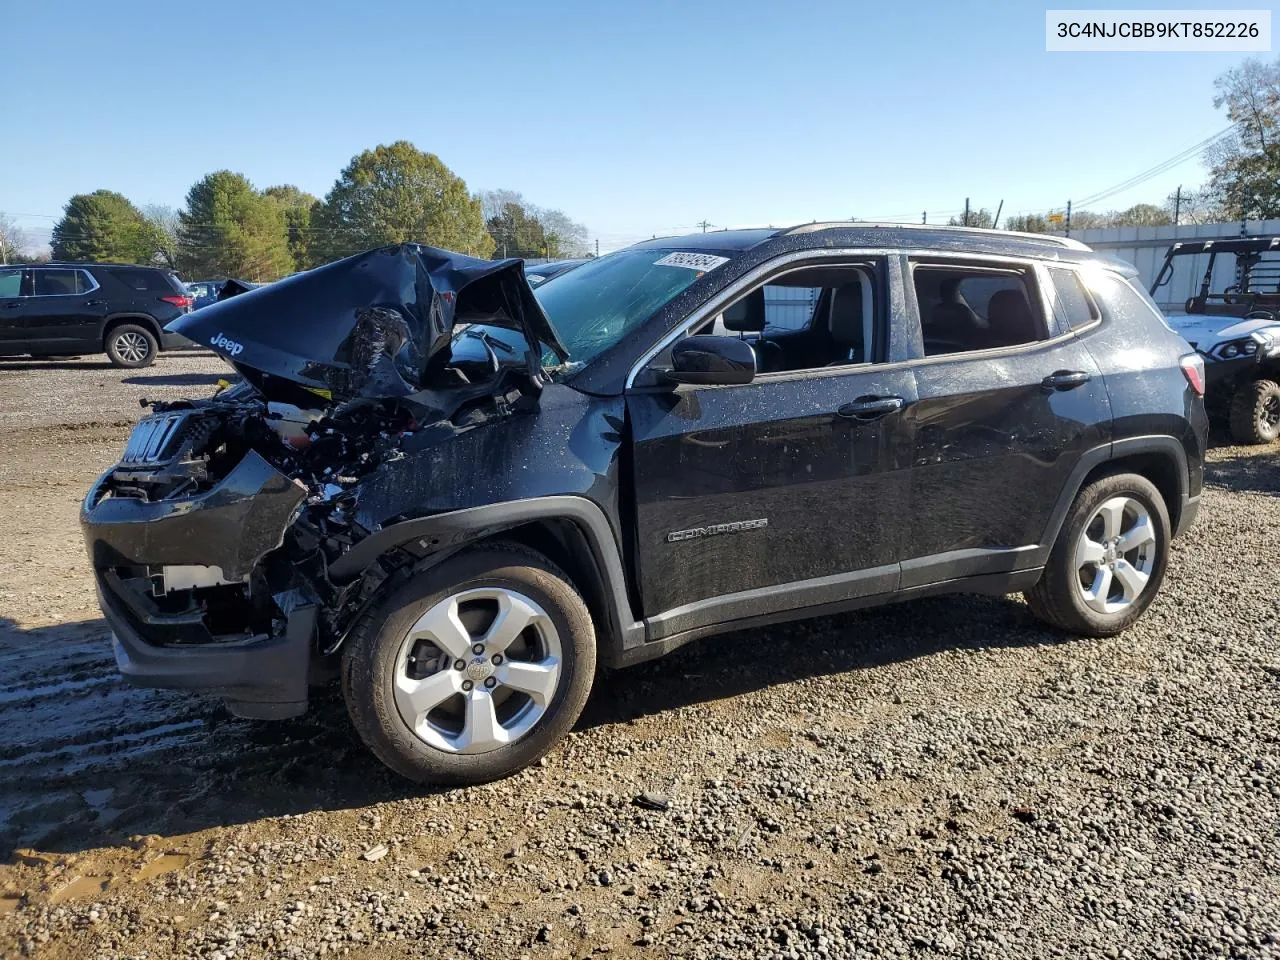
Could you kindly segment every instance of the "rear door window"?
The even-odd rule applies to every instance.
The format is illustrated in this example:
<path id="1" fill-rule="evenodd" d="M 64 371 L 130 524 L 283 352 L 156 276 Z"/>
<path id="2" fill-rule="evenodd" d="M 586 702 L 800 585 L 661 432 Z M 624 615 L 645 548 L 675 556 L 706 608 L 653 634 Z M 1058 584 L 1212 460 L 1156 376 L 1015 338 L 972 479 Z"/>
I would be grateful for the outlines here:
<path id="1" fill-rule="evenodd" d="M 929 264 L 913 265 L 912 276 L 920 315 L 925 356 L 934 356 L 1022 345 L 1047 339 L 1047 328 L 1031 269 L 1009 269 L 975 265 Z"/>
<path id="2" fill-rule="evenodd" d="M 78 292 L 77 286 L 78 280 L 77 275 L 79 271 L 72 269 L 42 268 L 33 271 L 33 293 L 35 297 L 74 295 Z"/>
<path id="3" fill-rule="evenodd" d="M 22 269 L 0 269 L 0 298 L 15 298 L 22 295 Z"/>

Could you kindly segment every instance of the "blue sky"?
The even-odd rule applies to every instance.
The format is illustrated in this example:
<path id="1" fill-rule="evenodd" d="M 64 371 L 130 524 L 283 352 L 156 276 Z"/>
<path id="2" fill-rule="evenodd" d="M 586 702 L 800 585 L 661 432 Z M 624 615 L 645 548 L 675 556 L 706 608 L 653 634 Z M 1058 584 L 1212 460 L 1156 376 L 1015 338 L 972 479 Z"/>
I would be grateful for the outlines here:
<path id="1" fill-rule="evenodd" d="M 180 205 L 191 182 L 220 167 L 243 172 L 259 187 L 288 182 L 322 196 L 352 155 L 376 143 L 404 139 L 437 154 L 475 190 L 508 187 L 584 222 L 605 250 L 651 235 L 689 229 L 702 218 L 718 225 L 801 222 L 817 218 L 945 216 L 965 203 L 1013 212 L 1042 210 L 1107 188 L 1176 154 L 1227 125 L 1212 105 L 1212 80 L 1246 55 L 1213 53 L 1045 53 L 1045 8 L 1067 3 L 832 2 L 489 2 L 144 4 L 108 3 L 11 4 L 3 17 L 3 44 L 9 88 L 0 158 L 0 210 L 43 237 L 71 193 L 109 187 L 140 203 Z M 1194 159 L 1101 206 L 1122 207 L 1200 183 L 1205 170 Z M 1247 6 L 1198 0 L 1197 8 Z"/>

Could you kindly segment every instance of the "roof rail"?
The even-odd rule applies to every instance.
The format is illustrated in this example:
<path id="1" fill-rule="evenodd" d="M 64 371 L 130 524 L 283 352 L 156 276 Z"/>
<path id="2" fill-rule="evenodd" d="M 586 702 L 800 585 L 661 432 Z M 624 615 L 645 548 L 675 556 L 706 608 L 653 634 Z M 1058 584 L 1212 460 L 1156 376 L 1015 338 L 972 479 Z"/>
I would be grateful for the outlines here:
<path id="1" fill-rule="evenodd" d="M 1046 234 L 973 227 L 909 223 L 852 220 L 848 221 L 836 221 L 816 222 L 799 225 L 779 232 L 786 235 L 796 234 L 828 229 L 856 227 L 887 228 L 933 231 L 949 231 L 973 233 L 1004 237 L 1015 237 L 1034 240 L 1057 245 L 1064 248 L 1088 252 L 1092 252 L 1092 248 L 1078 240 L 1072 238 Z"/>

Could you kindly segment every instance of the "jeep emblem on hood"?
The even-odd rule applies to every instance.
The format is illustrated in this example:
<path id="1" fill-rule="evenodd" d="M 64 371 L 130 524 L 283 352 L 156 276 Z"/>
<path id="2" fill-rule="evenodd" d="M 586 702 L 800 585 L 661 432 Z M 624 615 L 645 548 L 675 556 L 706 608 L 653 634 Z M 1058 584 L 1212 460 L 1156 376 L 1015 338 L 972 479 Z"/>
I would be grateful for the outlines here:
<path id="1" fill-rule="evenodd" d="M 233 357 L 241 353 L 244 348 L 242 344 L 228 338 L 220 332 L 210 340 L 211 346 L 222 349 L 228 354 Z"/>

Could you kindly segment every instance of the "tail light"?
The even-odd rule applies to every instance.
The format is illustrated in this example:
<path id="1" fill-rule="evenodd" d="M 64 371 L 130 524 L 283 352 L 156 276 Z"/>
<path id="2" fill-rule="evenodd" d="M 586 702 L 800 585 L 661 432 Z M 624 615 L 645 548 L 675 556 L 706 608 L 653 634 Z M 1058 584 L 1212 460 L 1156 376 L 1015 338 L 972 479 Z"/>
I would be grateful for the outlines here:
<path id="1" fill-rule="evenodd" d="M 1188 354 L 1181 357 L 1179 363 L 1184 376 L 1195 393 L 1202 398 L 1205 394 L 1205 368 L 1203 358 L 1198 354 Z"/>
<path id="2" fill-rule="evenodd" d="M 189 309 L 193 304 L 193 298 L 189 296 L 175 295 L 159 297 L 162 301 L 170 304 L 182 309 Z"/>

